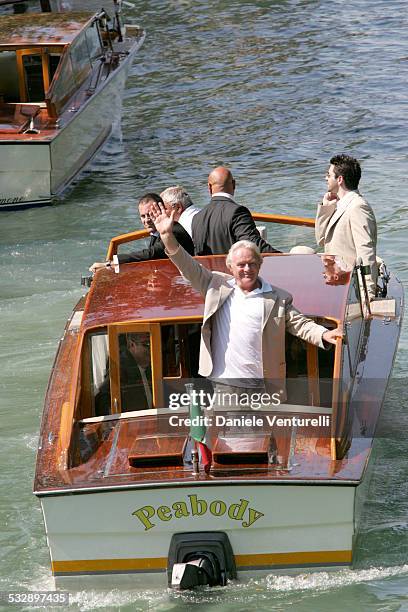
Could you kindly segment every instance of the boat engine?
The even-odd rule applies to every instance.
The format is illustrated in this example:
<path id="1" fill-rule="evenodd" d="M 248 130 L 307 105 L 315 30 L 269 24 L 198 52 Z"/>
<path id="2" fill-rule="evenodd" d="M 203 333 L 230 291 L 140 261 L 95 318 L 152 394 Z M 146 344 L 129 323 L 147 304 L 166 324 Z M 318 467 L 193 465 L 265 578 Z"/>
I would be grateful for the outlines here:
<path id="1" fill-rule="evenodd" d="M 223 532 L 188 532 L 173 535 L 170 545 L 168 557 L 168 585 L 180 590 L 193 588 L 200 585 L 219 586 L 225 586 L 228 579 L 236 579 L 235 561 L 231 545 L 227 535 Z"/>

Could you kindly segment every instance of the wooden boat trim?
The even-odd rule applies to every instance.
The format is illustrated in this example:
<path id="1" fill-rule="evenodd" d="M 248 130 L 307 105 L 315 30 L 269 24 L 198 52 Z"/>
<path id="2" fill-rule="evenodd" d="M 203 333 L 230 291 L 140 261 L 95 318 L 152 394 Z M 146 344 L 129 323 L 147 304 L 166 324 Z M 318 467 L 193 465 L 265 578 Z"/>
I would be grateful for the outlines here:
<path id="1" fill-rule="evenodd" d="M 101 416 L 89 417 L 81 419 L 77 422 L 81 424 L 102 422 L 123 419 L 139 418 L 144 416 L 167 415 L 169 414 L 169 408 L 152 408 L 154 409 L 132 411 Z M 332 414 L 332 407 L 327 407 L 293 404 L 282 404 L 271 407 L 266 406 L 258 411 L 261 415 L 263 411 L 269 411 L 279 413 L 287 413 L 324 414 Z M 177 409 L 177 413 L 184 414 L 188 414 L 189 410 L 189 407 L 181 407 Z M 229 408 L 220 406 L 218 409 L 220 413 L 224 411 L 228 412 Z"/>
<path id="2" fill-rule="evenodd" d="M 286 224 L 298 226 L 304 226 L 314 228 L 315 224 L 315 220 L 311 218 L 282 215 L 266 213 L 259 213 L 251 211 L 251 215 L 255 221 L 268 222 L 280 224 Z M 117 252 L 120 245 L 147 237 L 151 234 L 148 230 L 138 230 L 136 231 L 119 235 L 111 239 L 106 256 L 106 260 L 110 261 Z"/>
<path id="3" fill-rule="evenodd" d="M 342 348 L 343 344 L 341 339 L 337 339 L 335 348 L 335 352 L 333 372 L 332 406 L 333 410 L 331 424 L 331 428 L 330 451 L 332 460 L 337 460 L 336 435 L 336 426 L 338 415 L 338 407 L 340 388 L 341 364 Z M 340 324 L 339 320 L 338 324 Z"/>
<path id="4" fill-rule="evenodd" d="M 62 408 L 58 443 L 59 453 L 59 469 L 64 471 L 68 469 L 70 465 L 70 460 L 69 451 L 71 447 L 76 403 L 78 388 L 80 384 L 81 360 L 81 350 L 83 342 L 83 336 L 79 335 L 74 353 L 74 361 L 69 388 L 68 400 L 63 403 Z"/>
<path id="5" fill-rule="evenodd" d="M 309 343 L 307 346 L 307 369 L 308 375 L 309 397 L 309 402 L 311 406 L 319 406 L 320 402 L 319 376 L 318 357 L 318 347 Z"/>
<path id="6" fill-rule="evenodd" d="M 282 478 L 278 478 L 268 481 L 264 479 L 249 478 L 244 480 L 234 479 L 227 477 L 214 479 L 198 480 L 191 475 L 190 480 L 180 481 L 174 481 L 164 480 L 160 482 L 151 482 L 147 483 L 139 481 L 131 484 L 105 485 L 101 485 L 97 487 L 70 487 L 42 490 L 34 490 L 33 493 L 40 498 L 43 497 L 57 497 L 67 495 L 84 495 L 113 492 L 118 491 L 143 489 L 144 490 L 183 488 L 191 488 L 192 483 L 196 487 L 223 487 L 227 485 L 233 487 L 251 486 L 274 487 L 275 485 L 284 486 L 297 486 L 342 487 L 349 487 L 354 488 L 358 487 L 361 483 L 360 479 L 356 480 L 344 479 L 345 480 L 302 478 L 290 480 Z"/>
<path id="7" fill-rule="evenodd" d="M 271 222 L 279 224 L 286 224 L 298 226 L 304 226 L 312 228 L 316 227 L 315 226 L 315 219 L 307 217 L 303 217 L 283 215 L 277 214 L 252 212 L 251 210 L 251 215 L 255 221 L 267 222 Z"/>
<path id="8" fill-rule="evenodd" d="M 124 234 L 119 235 L 111 239 L 106 256 L 106 261 L 112 261 L 113 256 L 117 254 L 117 250 L 119 245 L 127 243 L 132 241 L 141 239 L 150 236 L 150 232 L 147 230 L 136 230 L 138 231 L 131 232 Z"/>

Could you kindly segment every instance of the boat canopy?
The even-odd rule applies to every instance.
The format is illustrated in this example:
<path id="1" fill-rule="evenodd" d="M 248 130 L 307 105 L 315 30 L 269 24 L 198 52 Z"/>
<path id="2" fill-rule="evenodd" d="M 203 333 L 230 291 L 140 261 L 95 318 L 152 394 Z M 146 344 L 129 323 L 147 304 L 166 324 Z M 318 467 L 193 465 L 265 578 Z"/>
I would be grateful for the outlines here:
<path id="1" fill-rule="evenodd" d="M 0 50 L 10 48 L 16 49 L 21 47 L 51 45 L 65 45 L 70 44 L 89 22 L 91 22 L 95 15 L 89 12 L 71 12 L 69 13 L 46 13 L 30 14 L 28 19 L 26 14 L 7 16 L 2 17 L 0 21 Z"/>
<path id="2" fill-rule="evenodd" d="M 83 318 L 84 331 L 95 327 L 134 321 L 174 319 L 203 316 L 203 299 L 182 276 L 173 263 L 167 260 L 150 261 L 121 265 L 119 275 L 108 269 L 98 272 L 98 277 L 92 285 Z M 308 316 L 341 321 L 344 317 L 350 282 L 349 275 L 343 285 L 329 285 L 325 282 L 323 264 L 320 255 L 264 255 L 260 276 L 273 285 L 289 291 L 293 296 L 293 303 L 301 312 Z M 222 272 L 228 272 L 225 262 L 225 256 L 198 257 L 200 262 L 209 269 Z"/>

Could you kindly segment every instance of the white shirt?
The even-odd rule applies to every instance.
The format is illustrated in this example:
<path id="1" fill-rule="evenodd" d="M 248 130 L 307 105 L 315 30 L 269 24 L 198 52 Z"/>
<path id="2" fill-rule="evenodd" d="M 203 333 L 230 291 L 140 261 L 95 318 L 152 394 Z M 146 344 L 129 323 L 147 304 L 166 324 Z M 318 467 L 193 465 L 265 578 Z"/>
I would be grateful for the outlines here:
<path id="1" fill-rule="evenodd" d="M 264 302 L 263 293 L 272 290 L 271 285 L 260 278 L 261 286 L 249 293 L 245 293 L 237 286 L 234 278 L 227 282 L 235 288 L 221 308 L 215 315 L 212 329 L 211 350 L 213 362 L 213 368 L 210 379 L 228 379 L 228 384 L 235 386 L 249 387 L 253 386 L 258 387 L 263 385 L 262 335 Z"/>
<path id="2" fill-rule="evenodd" d="M 211 194 L 211 198 L 220 196 L 225 197 L 229 199 L 233 200 L 233 196 L 230 194 L 226 192 L 216 192 Z"/>
<path id="3" fill-rule="evenodd" d="M 196 214 L 202 210 L 199 206 L 191 205 L 185 209 L 182 213 L 178 221 L 183 227 L 192 238 L 192 220 L 195 214 Z"/>

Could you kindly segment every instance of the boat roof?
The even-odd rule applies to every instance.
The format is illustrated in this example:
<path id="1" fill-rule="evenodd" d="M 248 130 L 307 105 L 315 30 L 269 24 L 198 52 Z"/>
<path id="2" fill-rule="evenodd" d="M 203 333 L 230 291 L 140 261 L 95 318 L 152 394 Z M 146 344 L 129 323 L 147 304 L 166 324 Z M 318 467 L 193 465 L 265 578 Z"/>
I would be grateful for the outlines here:
<path id="1" fill-rule="evenodd" d="M 5 16 L 0 19 L 0 48 L 9 46 L 18 47 L 30 45 L 42 45 L 47 44 L 51 45 L 55 44 L 62 45 L 70 44 L 90 20 L 94 17 L 95 13 L 89 12 L 69 12 L 65 13 L 34 13 Z"/>
<path id="2" fill-rule="evenodd" d="M 170 260 L 150 260 L 144 262 L 121 264 L 119 273 L 115 273 L 113 269 L 100 269 L 95 275 L 87 299 L 82 322 L 84 330 L 116 323 L 139 322 L 150 320 L 171 320 L 190 317 L 202 317 L 204 308 L 204 299 L 180 273 Z M 339 321 L 343 320 L 350 280 L 342 285 L 326 285 L 323 275 L 323 265 L 320 255 L 285 255 L 264 255 L 260 276 L 272 285 L 292 293 L 294 306 L 306 315 L 313 317 L 323 317 Z M 210 270 L 227 272 L 224 255 L 200 257 L 195 258 Z"/>

